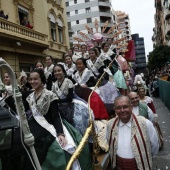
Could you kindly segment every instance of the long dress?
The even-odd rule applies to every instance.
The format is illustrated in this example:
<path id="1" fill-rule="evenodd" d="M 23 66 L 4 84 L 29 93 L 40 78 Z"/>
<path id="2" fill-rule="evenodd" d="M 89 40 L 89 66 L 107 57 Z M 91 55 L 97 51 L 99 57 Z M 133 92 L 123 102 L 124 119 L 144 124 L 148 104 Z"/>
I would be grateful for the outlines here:
<path id="1" fill-rule="evenodd" d="M 67 78 L 66 77 L 60 86 L 57 80 L 53 85 L 52 90 L 57 96 L 58 96 L 59 100 L 57 100 L 57 105 L 58 103 L 59 110 L 61 117 L 71 124 L 72 125 L 73 125 L 83 136 L 88 126 L 89 116 L 88 109 L 88 105 L 84 103 L 84 102 L 73 97 L 73 89 L 74 85 L 73 85 L 72 81 Z"/>
<path id="2" fill-rule="evenodd" d="M 104 62 L 107 67 L 113 59 L 114 59 L 114 60 L 111 67 L 110 66 L 110 70 L 113 76 L 117 88 L 127 89 L 126 83 L 121 69 L 119 64 L 116 58 L 115 59 L 115 55 L 113 51 L 110 50 L 106 53 L 102 52 L 101 54 L 102 58 L 105 58 Z"/>
<path id="3" fill-rule="evenodd" d="M 34 93 L 30 94 L 27 100 L 29 103 L 32 113 L 33 113 L 31 119 L 28 121 L 30 129 L 33 134 L 35 138 L 35 144 L 34 146 L 40 163 L 43 170 L 54 170 L 58 169 L 65 170 L 70 157 L 79 143 L 82 137 L 80 133 L 68 123 L 65 121 L 61 121 L 60 117 L 56 103 L 57 96 L 52 92 L 44 89 L 42 93 L 39 98 L 35 99 Z M 19 129 L 15 129 L 13 150 L 6 154 L 0 155 L 2 164 L 2 169 L 5 170 L 32 170 L 33 168 L 27 155 L 20 142 Z M 86 145 L 85 147 L 80 155 L 79 159 L 73 163 L 72 170 L 76 169 L 80 170 L 84 170 L 91 169 L 91 162 L 88 148 Z M 62 148 L 58 141 L 57 135 L 63 134 L 64 133 L 68 142 L 66 147 Z"/>
<path id="4" fill-rule="evenodd" d="M 114 82 L 108 81 L 109 79 L 109 77 L 108 73 L 106 73 L 103 79 L 99 88 L 100 92 L 100 95 L 102 100 L 106 105 L 106 103 L 108 104 L 112 104 L 114 103 L 114 99 L 118 96 L 118 92 L 117 89 L 113 83 Z M 95 62 L 91 62 L 93 61 L 90 59 L 86 61 L 87 65 L 88 68 L 92 71 L 95 76 L 96 74 L 96 77 L 100 78 L 100 77 L 104 72 L 105 67 L 106 67 L 104 63 L 100 57 L 98 57 Z"/>

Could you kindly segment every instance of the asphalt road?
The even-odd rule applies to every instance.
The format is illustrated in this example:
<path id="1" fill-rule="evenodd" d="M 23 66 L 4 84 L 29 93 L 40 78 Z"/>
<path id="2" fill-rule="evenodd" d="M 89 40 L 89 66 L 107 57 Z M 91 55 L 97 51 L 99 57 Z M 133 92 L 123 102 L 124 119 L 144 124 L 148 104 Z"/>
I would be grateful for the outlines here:
<path id="1" fill-rule="evenodd" d="M 153 163 L 153 170 L 165 170 L 169 169 L 170 170 L 170 111 L 164 104 L 161 100 L 160 98 L 153 98 L 156 109 L 158 116 L 158 121 L 160 126 L 163 133 L 164 139 L 164 148 L 160 151 L 159 151 L 158 155 L 154 158 Z"/>

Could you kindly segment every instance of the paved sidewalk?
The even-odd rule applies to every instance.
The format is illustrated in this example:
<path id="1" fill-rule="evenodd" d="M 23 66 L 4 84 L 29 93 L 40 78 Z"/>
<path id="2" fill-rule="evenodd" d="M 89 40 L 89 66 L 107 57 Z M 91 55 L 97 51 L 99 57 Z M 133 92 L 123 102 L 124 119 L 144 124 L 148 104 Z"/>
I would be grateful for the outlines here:
<path id="1" fill-rule="evenodd" d="M 164 136 L 164 147 L 158 154 L 154 159 L 153 162 L 153 170 L 165 170 L 169 169 L 170 170 L 170 111 L 164 104 L 161 100 L 160 98 L 153 98 L 157 113 L 159 117 L 158 116 L 158 120 L 159 124 Z"/>

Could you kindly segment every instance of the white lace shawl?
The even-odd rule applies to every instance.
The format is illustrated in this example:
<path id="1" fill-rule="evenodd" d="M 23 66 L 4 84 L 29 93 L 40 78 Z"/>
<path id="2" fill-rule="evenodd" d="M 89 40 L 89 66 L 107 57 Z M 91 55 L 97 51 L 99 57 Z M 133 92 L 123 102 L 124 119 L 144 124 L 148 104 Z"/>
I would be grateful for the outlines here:
<path id="1" fill-rule="evenodd" d="M 86 68 L 85 69 L 80 77 L 79 71 L 77 71 L 73 77 L 74 80 L 80 85 L 85 85 L 90 78 L 91 77 L 93 76 L 94 78 L 94 75 L 91 70 L 90 70 Z"/>
<path id="2" fill-rule="evenodd" d="M 58 82 L 57 80 L 54 84 L 53 82 L 52 91 L 53 92 L 61 99 L 66 98 L 67 94 L 68 96 L 69 90 L 70 89 L 74 87 L 74 86 L 71 80 L 70 80 L 66 78 L 65 78 L 61 86 L 62 87 L 59 87 Z"/>
<path id="3" fill-rule="evenodd" d="M 101 49 L 101 54 L 105 56 L 105 58 L 111 61 L 112 60 L 110 56 L 114 54 L 114 52 L 113 51 L 109 49 L 107 53 L 106 53 L 102 50 Z"/>
<path id="4" fill-rule="evenodd" d="M 145 96 L 145 99 L 141 101 L 144 101 L 146 104 L 154 102 L 153 101 L 153 99 L 148 96 Z"/>
<path id="5" fill-rule="evenodd" d="M 80 52 L 74 52 L 73 57 L 72 55 L 72 60 L 75 64 L 77 60 L 77 59 L 82 58 L 82 54 L 81 56 Z"/>
<path id="6" fill-rule="evenodd" d="M 53 92 L 48 90 L 44 88 L 44 89 L 41 94 L 41 95 L 37 101 L 36 103 L 35 96 L 35 92 L 31 93 L 27 98 L 28 99 L 26 99 L 30 106 L 30 109 L 32 105 L 35 104 L 38 111 L 40 113 L 43 115 L 46 115 L 49 109 L 51 102 L 58 99 L 58 97 Z"/>
<path id="7" fill-rule="evenodd" d="M 54 67 L 54 64 L 51 64 L 50 67 L 46 68 L 48 67 L 45 67 L 44 72 L 44 73 L 46 77 L 47 80 L 50 74 L 51 75 L 53 71 Z"/>

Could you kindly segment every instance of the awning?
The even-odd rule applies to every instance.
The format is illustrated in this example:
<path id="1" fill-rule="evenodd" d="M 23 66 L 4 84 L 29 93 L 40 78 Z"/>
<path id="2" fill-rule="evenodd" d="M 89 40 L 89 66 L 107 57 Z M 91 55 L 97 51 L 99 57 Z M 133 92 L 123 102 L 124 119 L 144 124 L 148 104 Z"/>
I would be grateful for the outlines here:
<path id="1" fill-rule="evenodd" d="M 63 27 L 63 24 L 60 18 L 57 19 L 58 25 L 58 26 Z"/>
<path id="2" fill-rule="evenodd" d="M 168 14 L 165 16 L 165 20 L 166 20 L 170 19 L 170 14 Z"/>
<path id="3" fill-rule="evenodd" d="M 30 12 L 28 10 L 23 7 L 19 5 L 18 4 L 18 9 L 28 14 Z"/>

